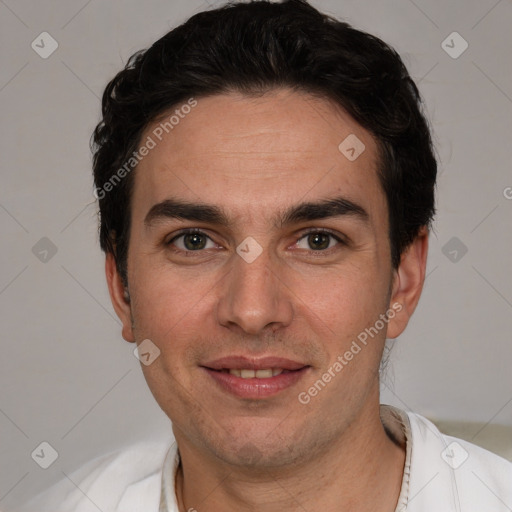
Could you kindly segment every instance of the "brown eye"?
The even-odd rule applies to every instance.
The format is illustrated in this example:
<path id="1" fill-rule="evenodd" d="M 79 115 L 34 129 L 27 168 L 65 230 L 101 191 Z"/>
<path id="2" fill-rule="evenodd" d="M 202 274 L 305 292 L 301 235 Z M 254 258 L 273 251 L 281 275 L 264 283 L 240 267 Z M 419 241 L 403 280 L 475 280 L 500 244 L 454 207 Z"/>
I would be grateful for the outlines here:
<path id="1" fill-rule="evenodd" d="M 196 250 L 203 249 L 206 245 L 206 237 L 196 233 L 188 234 L 183 236 L 184 247 L 185 246 L 187 250 Z"/>
<path id="2" fill-rule="evenodd" d="M 173 245 L 177 248 L 182 251 L 201 251 L 202 249 L 206 249 L 215 247 L 215 245 L 207 235 L 201 232 L 192 231 L 190 232 L 185 232 L 180 234 L 169 241 L 167 245 Z"/>
<path id="3" fill-rule="evenodd" d="M 340 239 L 331 233 L 323 231 L 314 231 L 305 234 L 297 243 L 298 248 L 304 249 L 312 251 L 324 251 L 333 247 L 338 244 L 343 242 Z"/>
<path id="4" fill-rule="evenodd" d="M 308 243 L 310 248 L 314 250 L 319 250 L 328 249 L 330 242 L 330 235 L 323 233 L 316 233 L 308 235 Z"/>

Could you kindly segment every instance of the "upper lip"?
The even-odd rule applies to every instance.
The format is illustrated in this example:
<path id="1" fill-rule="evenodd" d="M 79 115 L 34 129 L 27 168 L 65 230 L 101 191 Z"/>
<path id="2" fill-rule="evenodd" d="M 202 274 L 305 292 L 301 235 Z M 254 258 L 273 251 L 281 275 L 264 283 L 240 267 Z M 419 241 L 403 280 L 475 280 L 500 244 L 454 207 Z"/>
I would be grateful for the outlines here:
<path id="1" fill-rule="evenodd" d="M 284 358 L 270 356 L 259 358 L 248 358 L 244 356 L 227 356 L 206 363 L 200 366 L 216 370 L 229 369 L 246 369 L 257 370 L 273 368 L 278 368 L 286 370 L 297 370 L 309 365 L 303 363 Z"/>

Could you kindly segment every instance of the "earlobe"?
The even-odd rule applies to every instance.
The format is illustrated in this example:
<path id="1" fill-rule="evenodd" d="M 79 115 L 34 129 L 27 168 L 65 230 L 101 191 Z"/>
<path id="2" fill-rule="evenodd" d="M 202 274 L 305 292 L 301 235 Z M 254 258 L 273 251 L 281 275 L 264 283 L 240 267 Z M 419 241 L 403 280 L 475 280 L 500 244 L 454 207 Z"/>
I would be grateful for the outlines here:
<path id="1" fill-rule="evenodd" d="M 396 338 L 404 331 L 419 301 L 424 284 L 428 249 L 428 239 L 429 233 L 427 228 L 423 227 L 418 235 L 402 255 L 399 267 L 395 272 L 392 288 L 392 292 L 390 302 L 390 308 L 395 304 L 400 304 L 401 308 L 394 318 L 389 320 L 387 335 L 388 338 Z"/>
<path id="2" fill-rule="evenodd" d="M 110 296 L 113 307 L 122 324 L 122 335 L 125 340 L 129 342 L 135 342 L 132 326 L 132 322 L 130 298 L 129 292 L 125 287 L 117 269 L 115 259 L 112 253 L 107 253 L 105 263 L 105 272 Z"/>

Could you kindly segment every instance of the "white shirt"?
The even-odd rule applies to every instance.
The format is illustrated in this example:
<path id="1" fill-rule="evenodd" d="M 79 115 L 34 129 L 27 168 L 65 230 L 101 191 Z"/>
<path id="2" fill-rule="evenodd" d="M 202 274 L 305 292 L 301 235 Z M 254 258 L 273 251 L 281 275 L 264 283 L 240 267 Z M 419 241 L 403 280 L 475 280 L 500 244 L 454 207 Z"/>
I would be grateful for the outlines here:
<path id="1" fill-rule="evenodd" d="M 415 413 L 402 411 L 394 407 L 381 404 L 381 417 L 385 426 L 399 439 L 405 437 L 406 447 L 406 458 L 400 496 L 395 512 L 512 512 L 512 463 L 484 449 L 463 440 L 442 434 L 429 420 Z M 179 456 L 176 443 L 171 446 L 152 443 L 139 443 L 121 451 L 95 459 L 41 495 L 37 496 L 17 512 L 125 512 L 178 512 L 174 485 Z"/>

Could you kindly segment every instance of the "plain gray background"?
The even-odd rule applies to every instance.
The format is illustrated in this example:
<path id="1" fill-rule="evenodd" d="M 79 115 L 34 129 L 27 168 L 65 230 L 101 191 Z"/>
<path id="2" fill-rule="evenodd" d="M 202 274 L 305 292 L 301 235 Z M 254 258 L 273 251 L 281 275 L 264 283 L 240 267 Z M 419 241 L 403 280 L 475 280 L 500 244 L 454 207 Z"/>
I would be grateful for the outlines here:
<path id="1" fill-rule="evenodd" d="M 132 53 L 148 45 L 194 13 L 215 4 L 204 1 L 0 0 L 0 70 L 1 146 L 0 226 L 2 237 L 0 257 L 1 374 L 0 423 L 0 508 L 6 510 L 94 456 L 143 438 L 169 438 L 171 426 L 147 388 L 131 344 L 124 342 L 109 300 L 103 274 L 103 258 L 97 242 L 97 225 L 88 141 L 98 119 L 103 88 Z M 394 343 L 390 364 L 382 386 L 382 401 L 436 419 L 472 421 L 512 426 L 512 271 L 512 149 L 512 2 L 508 0 L 414 0 L 317 0 L 312 4 L 384 39 L 399 51 L 420 87 L 433 126 L 440 165 L 437 220 L 430 247 L 428 275 L 421 303 L 406 333 Z M 43 440 L 51 444 L 60 456 L 50 468 L 43 471 L 30 456 Z M 44 60 L 30 45 L 45 30 L 58 42 L 58 49 Z M 470 46 L 455 59 L 464 42 L 452 32 L 457 32 Z"/>

